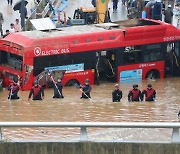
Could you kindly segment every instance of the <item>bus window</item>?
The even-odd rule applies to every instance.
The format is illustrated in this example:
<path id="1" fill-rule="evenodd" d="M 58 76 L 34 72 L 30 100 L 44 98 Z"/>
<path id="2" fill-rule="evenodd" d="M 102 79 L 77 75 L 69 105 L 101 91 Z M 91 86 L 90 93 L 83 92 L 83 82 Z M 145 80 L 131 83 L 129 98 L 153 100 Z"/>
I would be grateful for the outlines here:
<path id="1" fill-rule="evenodd" d="M 173 71 L 174 67 L 173 68 L 174 62 L 175 48 L 175 44 L 173 43 L 167 43 L 167 46 L 165 56 L 165 67 L 166 75 L 173 75 Z"/>
<path id="2" fill-rule="evenodd" d="M 41 73 L 44 69 L 44 68 L 48 67 L 59 66 L 69 65 L 74 64 L 78 64 L 83 63 L 84 65 L 84 69 L 86 70 L 95 68 L 96 60 L 96 52 L 90 51 L 89 52 L 66 54 L 64 54 L 53 56 L 35 57 L 34 60 L 34 76 L 36 76 Z"/>
<path id="3" fill-rule="evenodd" d="M 163 51 L 161 49 L 161 44 L 152 44 L 150 45 L 145 45 L 144 59 L 144 63 L 145 62 L 160 61 L 163 60 Z"/>
<path id="4" fill-rule="evenodd" d="M 7 51 L 2 51 L 1 49 L 0 54 L 0 64 L 2 65 L 6 65 L 4 66 L 10 67 L 16 70 L 22 71 L 22 58 L 21 56 L 10 53 L 5 52 Z"/>
<path id="5" fill-rule="evenodd" d="M 130 64 L 141 63 L 142 61 L 142 46 L 140 45 L 136 46 L 125 47 L 124 54 L 124 64 Z"/>

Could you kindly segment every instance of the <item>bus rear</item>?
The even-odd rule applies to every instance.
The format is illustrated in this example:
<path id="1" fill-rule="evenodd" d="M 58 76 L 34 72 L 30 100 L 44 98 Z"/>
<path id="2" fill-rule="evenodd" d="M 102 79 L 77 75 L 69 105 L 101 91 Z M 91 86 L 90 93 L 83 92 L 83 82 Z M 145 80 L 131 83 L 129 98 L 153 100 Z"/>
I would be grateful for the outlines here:
<path id="1" fill-rule="evenodd" d="M 19 81 L 22 87 L 23 68 L 23 55 L 21 54 L 22 52 L 22 48 L 16 44 L 11 43 L 1 40 L 0 51 L 0 67 L 1 77 L 3 80 L 3 86 L 8 86 L 10 81 L 14 78 L 18 78 Z"/>

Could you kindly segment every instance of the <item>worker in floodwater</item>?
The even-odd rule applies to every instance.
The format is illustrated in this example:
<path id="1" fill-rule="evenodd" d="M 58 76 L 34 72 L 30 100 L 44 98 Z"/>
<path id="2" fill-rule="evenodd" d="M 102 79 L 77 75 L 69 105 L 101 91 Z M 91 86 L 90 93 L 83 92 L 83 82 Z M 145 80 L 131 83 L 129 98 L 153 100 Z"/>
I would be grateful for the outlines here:
<path id="1" fill-rule="evenodd" d="M 168 5 L 168 7 L 164 12 L 164 17 L 165 15 L 164 20 L 166 23 L 172 24 L 173 14 L 173 12 L 171 8 L 171 5 Z"/>
<path id="2" fill-rule="evenodd" d="M 57 82 L 53 80 L 54 86 L 54 94 L 53 98 L 64 98 L 64 97 L 62 93 L 63 84 L 62 83 L 61 77 L 58 77 L 57 80 Z"/>
<path id="3" fill-rule="evenodd" d="M 14 77 L 12 81 L 10 83 L 9 88 L 8 86 L 9 94 L 8 99 L 19 99 L 18 93 L 20 88 L 18 82 L 18 78 L 16 77 Z"/>
<path id="4" fill-rule="evenodd" d="M 146 89 L 142 91 L 142 100 L 144 100 L 144 94 L 145 96 L 145 101 L 155 101 L 156 95 L 156 90 L 152 88 L 152 84 L 148 84 Z"/>
<path id="5" fill-rule="evenodd" d="M 44 89 L 39 85 L 37 80 L 35 80 L 34 82 L 34 86 L 31 88 L 28 99 L 29 101 L 31 97 L 33 94 L 33 100 L 40 100 L 44 99 Z"/>
<path id="6" fill-rule="evenodd" d="M 87 99 L 91 98 L 90 93 L 92 89 L 92 88 L 90 84 L 90 80 L 88 79 L 86 79 L 84 84 L 82 85 L 80 85 L 80 86 L 82 93 L 81 99 Z"/>
<path id="7" fill-rule="evenodd" d="M 128 96 L 128 100 L 129 102 L 138 101 L 142 101 L 141 91 L 138 89 L 138 85 L 136 84 L 134 84 L 133 87 L 133 89 L 129 91 Z"/>
<path id="8" fill-rule="evenodd" d="M 115 102 L 120 102 L 120 101 L 122 97 L 122 92 L 119 88 L 119 85 L 117 84 L 115 84 L 114 88 L 115 86 L 115 88 L 112 93 L 112 101 Z"/>

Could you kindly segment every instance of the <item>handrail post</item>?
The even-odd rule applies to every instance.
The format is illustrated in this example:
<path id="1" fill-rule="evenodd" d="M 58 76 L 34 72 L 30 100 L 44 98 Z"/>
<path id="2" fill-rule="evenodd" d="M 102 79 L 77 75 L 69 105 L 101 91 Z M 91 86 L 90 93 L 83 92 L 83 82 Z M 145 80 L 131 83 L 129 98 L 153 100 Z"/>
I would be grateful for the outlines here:
<path id="1" fill-rule="evenodd" d="M 180 128 L 173 128 L 172 135 L 172 142 L 180 142 L 179 129 Z"/>
<path id="2" fill-rule="evenodd" d="M 87 135 L 87 131 L 86 127 L 81 127 L 80 134 L 80 141 L 87 141 L 88 140 Z"/>
<path id="3" fill-rule="evenodd" d="M 2 141 L 2 128 L 0 126 L 0 141 Z"/>

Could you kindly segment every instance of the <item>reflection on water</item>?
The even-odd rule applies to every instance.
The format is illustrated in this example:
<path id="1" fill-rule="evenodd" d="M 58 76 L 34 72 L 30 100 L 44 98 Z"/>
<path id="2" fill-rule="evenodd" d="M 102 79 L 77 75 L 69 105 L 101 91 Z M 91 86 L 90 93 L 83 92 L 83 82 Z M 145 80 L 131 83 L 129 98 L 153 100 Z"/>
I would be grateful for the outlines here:
<path id="1" fill-rule="evenodd" d="M 52 89 L 45 90 L 45 100 L 41 101 L 27 101 L 28 96 L 29 92 L 25 91 L 19 92 L 20 100 L 10 101 L 7 100 L 8 93 L 7 90 L 0 92 L 0 117 L 1 121 L 49 121 L 70 122 L 87 121 L 95 122 L 99 121 L 104 122 L 120 122 L 127 121 L 125 122 L 145 121 L 149 122 L 162 121 L 178 121 L 177 114 L 180 108 L 180 98 L 179 94 L 180 88 L 180 78 L 169 78 L 153 81 L 144 81 L 138 85 L 140 89 L 146 88 L 147 83 L 152 83 L 157 92 L 157 97 L 156 102 L 127 102 L 127 95 L 130 88 L 131 90 L 132 83 L 128 84 L 121 84 L 120 87 L 123 92 L 123 99 L 119 102 L 112 102 L 111 97 L 111 93 L 115 84 L 109 83 L 102 84 L 99 86 L 93 86 L 92 94 L 92 100 L 84 100 L 80 99 L 81 92 L 73 87 L 65 87 L 63 93 L 65 97 L 64 99 L 52 99 L 53 93 Z M 20 135 L 22 138 L 27 135 L 34 136 L 39 133 L 47 136 L 52 133 L 50 128 L 41 128 L 37 129 L 24 128 L 23 134 L 22 131 L 15 134 L 15 138 Z M 4 128 L 3 131 L 12 139 L 14 135 L 12 130 L 15 129 Z M 80 134 L 78 129 L 73 129 L 74 135 Z M 62 132 L 63 129 L 57 128 L 56 131 Z M 65 135 L 68 131 L 66 128 Z M 17 130 L 21 130 L 19 127 Z"/>

